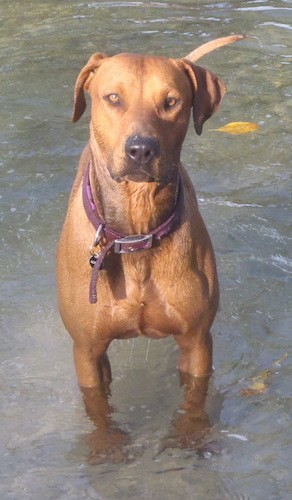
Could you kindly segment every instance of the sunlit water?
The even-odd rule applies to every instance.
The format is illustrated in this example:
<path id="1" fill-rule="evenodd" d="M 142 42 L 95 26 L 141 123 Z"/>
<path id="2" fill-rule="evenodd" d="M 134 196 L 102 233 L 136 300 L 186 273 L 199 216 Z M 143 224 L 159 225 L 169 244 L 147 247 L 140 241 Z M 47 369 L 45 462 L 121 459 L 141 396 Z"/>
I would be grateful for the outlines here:
<path id="1" fill-rule="evenodd" d="M 275 1 L 118 2 L 40 1 L 10 2 L 2 0 L 1 5 L 2 36 L 1 41 L 1 242 L 1 418 L 0 497 L 4 499 L 121 499 L 125 498 L 186 499 L 290 499 L 292 494 L 289 476 L 291 461 L 291 398 L 291 358 L 289 354 L 289 280 L 291 273 L 291 255 L 289 251 L 289 226 L 291 135 L 291 75 L 289 66 L 291 54 L 291 1 Z M 239 31 L 255 37 L 207 56 L 201 63 L 222 77 L 228 86 L 228 92 L 219 112 L 206 124 L 203 135 L 197 138 L 191 125 L 182 156 L 196 186 L 201 208 L 215 247 L 221 286 L 221 306 L 213 328 L 215 369 L 210 391 L 214 424 L 212 435 L 222 446 L 222 454 L 201 460 L 194 452 L 171 449 L 158 454 L 160 441 L 165 436 L 182 398 L 176 371 L 177 352 L 171 338 L 162 341 L 132 340 L 113 343 L 110 352 L 114 378 L 111 401 L 116 409 L 115 419 L 131 436 L 134 461 L 123 464 L 96 464 L 89 461 L 88 443 L 93 424 L 86 418 L 76 381 L 71 352 L 71 342 L 58 316 L 54 280 L 54 254 L 79 156 L 88 134 L 87 118 L 73 126 L 70 122 L 73 87 L 78 72 L 93 52 L 137 51 L 180 57 L 205 41 Z M 247 135 L 233 136 L 210 131 L 232 121 L 252 121 L 260 124 L 259 132 Z M 272 372 L 264 381 L 265 391 L 243 394 L 266 368 Z"/>

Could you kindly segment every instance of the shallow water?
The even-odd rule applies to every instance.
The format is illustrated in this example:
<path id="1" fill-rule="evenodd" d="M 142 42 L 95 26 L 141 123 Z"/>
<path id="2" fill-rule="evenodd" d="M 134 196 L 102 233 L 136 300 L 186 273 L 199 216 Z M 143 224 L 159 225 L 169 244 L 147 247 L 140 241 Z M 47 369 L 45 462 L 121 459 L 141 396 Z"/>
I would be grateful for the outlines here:
<path id="1" fill-rule="evenodd" d="M 287 499 L 292 497 L 289 463 L 291 459 L 291 379 L 290 343 L 289 286 L 291 271 L 289 251 L 289 233 L 291 114 L 290 46 L 292 5 L 290 1 L 229 1 L 109 2 L 1 1 L 1 75 L 1 236 L 1 363 L 0 496 L 4 499 L 82 499 L 148 498 L 159 499 L 252 499 L 256 498 Z M 71 342 L 58 316 L 54 280 L 54 254 L 80 152 L 86 142 L 88 126 L 85 118 L 73 126 L 70 122 L 73 86 L 78 72 L 93 52 L 139 51 L 180 58 L 205 41 L 236 32 L 247 33 L 255 37 L 207 56 L 201 63 L 222 77 L 228 86 L 228 92 L 219 111 L 206 125 L 202 137 L 196 137 L 191 125 L 184 147 L 183 160 L 196 186 L 202 212 L 213 240 L 217 258 L 221 290 L 221 306 L 213 327 L 215 372 L 210 387 L 212 437 L 220 443 L 223 453 L 202 460 L 193 452 L 174 449 L 158 453 L 159 447 L 182 400 L 176 369 L 177 352 L 171 339 L 160 341 L 137 339 L 113 343 L 110 351 L 113 373 L 111 404 L 115 407 L 115 419 L 131 436 L 134 461 L 123 464 L 97 464 L 89 460 L 89 441 L 94 427 L 86 416 L 76 381 L 71 352 Z M 232 121 L 254 121 L 262 126 L 255 134 L 233 136 L 210 131 Z M 241 392 L 253 386 L 258 375 L 266 387 L 263 392 Z M 271 372 L 266 378 L 263 373 L 267 368 Z"/>

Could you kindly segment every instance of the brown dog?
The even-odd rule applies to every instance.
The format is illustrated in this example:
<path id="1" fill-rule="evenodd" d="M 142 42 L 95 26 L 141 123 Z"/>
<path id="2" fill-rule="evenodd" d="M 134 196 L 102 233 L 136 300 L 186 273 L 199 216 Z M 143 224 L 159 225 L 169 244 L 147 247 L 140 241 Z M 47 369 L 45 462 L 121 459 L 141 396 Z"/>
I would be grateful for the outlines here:
<path id="1" fill-rule="evenodd" d="M 141 55 L 121 54 L 111 57 L 101 54 L 94 54 L 80 73 L 76 81 L 73 121 L 78 121 L 85 109 L 84 89 L 90 94 L 92 103 L 89 142 L 82 155 L 58 249 L 57 271 L 59 306 L 62 319 L 74 342 L 74 358 L 79 385 L 84 388 L 95 388 L 112 377 L 106 351 L 112 340 L 142 335 L 158 339 L 172 334 L 180 349 L 179 370 L 195 377 L 208 377 L 212 369 L 212 342 L 210 330 L 217 308 L 219 294 L 215 260 L 211 241 L 198 209 L 195 192 L 188 176 L 180 161 L 180 154 L 192 110 L 196 133 L 201 135 L 203 124 L 216 110 L 225 92 L 225 85 L 216 75 L 193 63 L 202 55 L 221 46 L 245 38 L 239 35 L 234 35 L 204 45 L 184 58 L 178 60 Z"/>

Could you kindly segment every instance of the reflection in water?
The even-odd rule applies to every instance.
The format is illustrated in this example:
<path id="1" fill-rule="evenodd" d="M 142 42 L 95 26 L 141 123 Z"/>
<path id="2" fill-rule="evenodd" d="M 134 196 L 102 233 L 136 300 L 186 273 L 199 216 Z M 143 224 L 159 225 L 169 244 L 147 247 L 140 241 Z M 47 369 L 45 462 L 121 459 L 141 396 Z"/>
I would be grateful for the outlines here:
<path id="1" fill-rule="evenodd" d="M 212 441 L 210 432 L 211 426 L 209 417 L 206 408 L 206 400 L 208 389 L 209 377 L 203 378 L 194 378 L 189 375 L 180 373 L 180 383 L 184 390 L 184 399 L 179 410 L 175 411 L 174 417 L 167 433 L 162 438 L 159 444 L 156 457 L 168 449 L 179 448 L 193 450 L 201 456 L 210 456 L 221 451 L 218 443 Z M 104 385 L 100 388 L 82 388 L 83 399 L 87 415 L 95 427 L 87 436 L 87 442 L 89 449 L 89 462 L 94 463 L 110 463 L 131 462 L 141 454 L 141 448 L 131 444 L 131 435 L 120 428 L 114 420 L 116 409 L 109 403 L 110 391 L 109 384 Z M 213 415 L 213 426 L 214 424 L 214 413 Z"/>
<path id="2" fill-rule="evenodd" d="M 94 428 L 88 437 L 88 442 L 90 454 L 90 461 L 95 463 L 98 462 L 111 462 L 118 463 L 126 461 L 130 458 L 126 450 L 126 446 L 130 440 L 129 436 L 114 424 L 113 419 L 114 408 L 108 403 L 109 388 L 104 387 L 100 388 L 83 388 L 82 390 L 84 403 L 87 415 L 94 424 Z"/>
<path id="3" fill-rule="evenodd" d="M 287 110 L 291 98 L 289 37 L 291 29 L 291 6 L 284 0 L 265 2 L 235 1 L 161 2 L 32 2 L 28 3 L 11 2 L 1 9 L 3 27 L 0 43 L 3 48 L 0 127 L 3 149 L 1 160 L 1 251 L 1 394 L 1 498 L 168 498 L 288 498 L 291 486 L 289 465 L 291 456 L 289 436 L 291 382 L 289 378 L 290 356 L 286 358 L 268 380 L 266 392 L 243 398 L 240 390 L 286 352 L 290 341 L 289 282 L 291 263 L 289 252 L 290 191 L 288 166 L 290 162 L 290 115 Z M 175 369 L 177 354 L 171 340 L 114 342 L 110 350 L 113 372 L 109 413 L 112 425 L 119 430 L 127 460 L 116 464 L 88 462 L 88 440 L 96 428 L 84 415 L 84 409 L 75 378 L 70 342 L 58 318 L 55 296 L 54 271 L 54 253 L 79 155 L 86 141 L 87 123 L 74 128 L 70 123 L 74 80 L 80 67 L 95 50 L 110 53 L 133 51 L 179 57 L 206 41 L 238 31 L 260 38 L 261 46 L 253 39 L 210 55 L 201 63 L 223 78 L 228 88 L 224 103 L 209 128 L 216 128 L 233 121 L 252 121 L 261 125 L 259 132 L 243 136 L 224 136 L 206 129 L 198 139 L 191 128 L 183 152 L 184 161 L 198 190 L 201 210 L 215 245 L 221 288 L 221 309 L 213 329 L 214 347 L 214 389 L 209 389 L 211 402 L 219 395 L 221 412 L 217 427 L 213 426 L 213 411 L 206 411 L 212 424 L 210 439 L 219 443 L 223 453 L 201 461 L 192 450 L 158 448 L 176 433 L 185 418 L 183 396 Z M 90 446 L 93 451 L 101 441 L 97 431 Z M 197 416 L 203 428 L 207 421 Z"/>
<path id="4" fill-rule="evenodd" d="M 211 457 L 214 452 L 219 452 L 219 447 L 214 443 L 209 442 L 209 433 L 211 426 L 209 417 L 206 408 L 206 399 L 208 391 L 209 377 L 203 378 L 195 378 L 181 372 L 180 376 L 181 384 L 184 388 L 184 400 L 180 410 L 176 411 L 173 421 L 173 430 L 170 431 L 169 436 L 164 437 L 160 450 L 162 451 L 167 448 L 178 448 L 194 450 L 203 455 L 207 454 Z"/>

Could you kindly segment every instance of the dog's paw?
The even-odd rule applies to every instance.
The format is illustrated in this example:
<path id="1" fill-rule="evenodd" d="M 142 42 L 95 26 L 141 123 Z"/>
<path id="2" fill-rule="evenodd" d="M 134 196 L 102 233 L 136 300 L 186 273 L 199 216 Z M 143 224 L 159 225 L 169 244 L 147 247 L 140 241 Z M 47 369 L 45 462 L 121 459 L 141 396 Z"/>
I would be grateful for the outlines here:
<path id="1" fill-rule="evenodd" d="M 214 436 L 212 437 L 206 430 L 203 432 L 197 432 L 187 433 L 179 432 L 181 433 L 174 432 L 164 437 L 161 441 L 158 448 L 157 455 L 158 455 L 168 450 L 177 449 L 192 451 L 200 458 L 206 459 L 221 454 L 221 447 L 218 441 Z"/>
<path id="2" fill-rule="evenodd" d="M 96 428 L 88 435 L 89 457 L 89 461 L 92 463 L 125 463 L 131 462 L 134 458 L 129 449 L 130 439 L 127 433 L 118 428 L 110 428 L 103 430 Z"/>

